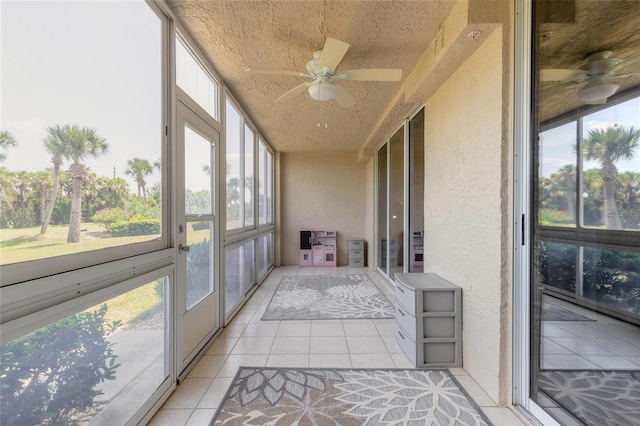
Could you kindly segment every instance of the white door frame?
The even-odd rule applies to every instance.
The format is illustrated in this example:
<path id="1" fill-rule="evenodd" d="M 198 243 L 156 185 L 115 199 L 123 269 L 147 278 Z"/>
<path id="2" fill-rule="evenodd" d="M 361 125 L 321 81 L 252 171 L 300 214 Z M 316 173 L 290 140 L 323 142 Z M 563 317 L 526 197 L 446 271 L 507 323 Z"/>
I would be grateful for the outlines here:
<path id="1" fill-rule="evenodd" d="M 220 245 L 221 238 L 218 212 L 219 186 L 216 174 L 220 166 L 220 131 L 216 122 L 183 92 L 177 88 L 176 129 L 175 171 L 176 181 L 176 246 L 187 246 L 187 216 L 184 207 L 185 181 L 184 127 L 188 124 L 189 128 L 197 132 L 213 143 L 213 158 L 210 162 L 212 169 L 210 175 L 212 182 L 212 215 L 203 216 L 203 221 L 213 220 L 213 233 L 211 244 L 213 249 L 211 278 L 213 282 L 213 291 L 189 310 L 186 310 L 186 252 L 178 250 L 176 273 L 176 313 L 177 321 L 176 344 L 179 380 L 189 365 L 221 327 L 220 300 Z"/>

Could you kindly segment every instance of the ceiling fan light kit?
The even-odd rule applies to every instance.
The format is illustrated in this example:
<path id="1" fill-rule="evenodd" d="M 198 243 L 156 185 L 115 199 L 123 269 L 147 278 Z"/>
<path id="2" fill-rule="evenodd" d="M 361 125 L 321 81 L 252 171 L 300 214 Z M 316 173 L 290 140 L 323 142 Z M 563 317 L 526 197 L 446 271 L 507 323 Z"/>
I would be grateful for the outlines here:
<path id="1" fill-rule="evenodd" d="M 619 89 L 619 85 L 609 82 L 604 77 L 600 77 L 588 81 L 586 85 L 581 89 L 579 90 L 578 95 L 579 99 L 583 102 L 592 102 L 610 97 Z"/>
<path id="2" fill-rule="evenodd" d="M 328 79 L 325 80 L 319 79 L 314 82 L 308 87 L 308 92 L 313 99 L 320 101 L 326 101 L 334 99 L 337 91 L 337 86 L 329 81 Z"/>
<path id="3" fill-rule="evenodd" d="M 638 58 L 638 54 L 623 60 L 612 56 L 613 52 L 609 50 L 602 50 L 586 56 L 586 69 L 543 69 L 540 73 L 540 81 L 559 81 L 560 83 L 542 90 L 543 96 L 554 96 L 560 94 L 565 90 L 580 86 L 577 95 L 581 102 L 588 104 L 604 104 L 608 98 L 616 93 L 620 86 L 610 81 L 610 79 L 626 78 L 628 75 L 615 74 L 624 64 L 628 65 Z"/>
<path id="4" fill-rule="evenodd" d="M 343 107 L 350 107 L 356 103 L 355 98 L 343 87 L 334 83 L 331 79 L 344 80 L 367 81 L 399 81 L 402 76 L 402 69 L 360 69 L 344 71 L 339 74 L 336 70 L 350 46 L 348 43 L 336 39 L 328 38 L 322 50 L 318 50 L 313 53 L 313 58 L 306 63 L 307 73 L 281 70 L 262 70 L 249 68 L 245 71 L 266 74 L 276 74 L 297 76 L 314 80 L 310 83 L 304 83 L 295 87 L 276 99 L 274 103 L 292 98 L 302 93 L 306 89 L 313 100 L 326 101 L 334 99 Z"/>

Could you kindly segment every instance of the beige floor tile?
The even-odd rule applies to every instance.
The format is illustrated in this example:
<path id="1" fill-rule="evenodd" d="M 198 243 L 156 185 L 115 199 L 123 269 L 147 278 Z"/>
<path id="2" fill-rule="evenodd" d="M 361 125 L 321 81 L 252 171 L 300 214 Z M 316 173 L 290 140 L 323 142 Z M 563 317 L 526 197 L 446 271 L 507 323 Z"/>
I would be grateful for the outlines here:
<path id="1" fill-rule="evenodd" d="M 312 320 L 311 323 L 311 336 L 344 336 L 345 334 L 342 320 L 323 321 L 319 320 Z"/>
<path id="2" fill-rule="evenodd" d="M 268 356 L 267 354 L 260 354 L 256 355 L 252 354 L 235 355 L 231 354 L 227 359 L 219 371 L 217 377 L 235 377 L 236 374 L 240 366 L 265 366 Z"/>
<path id="3" fill-rule="evenodd" d="M 386 335 L 381 337 L 386 347 L 388 352 L 391 354 L 395 354 L 402 353 L 402 351 L 398 345 L 395 336 L 390 336 Z"/>
<path id="4" fill-rule="evenodd" d="M 464 389 L 469 395 L 476 403 L 478 405 L 482 407 L 496 407 L 496 403 L 489 397 L 475 381 L 471 376 L 455 376 L 456 380 L 461 384 Z"/>
<path id="5" fill-rule="evenodd" d="M 197 426 L 208 425 L 212 419 L 216 411 L 215 409 L 197 409 L 194 410 L 185 426 Z"/>
<path id="6" fill-rule="evenodd" d="M 300 368 L 309 366 L 309 355 L 305 353 L 306 354 L 279 354 L 273 353 L 268 356 L 266 367 L 283 367 Z"/>
<path id="7" fill-rule="evenodd" d="M 345 332 L 345 336 L 379 336 L 378 330 L 375 326 L 371 320 L 344 320 L 343 325 Z"/>
<path id="8" fill-rule="evenodd" d="M 310 336 L 311 321 L 304 321 L 300 322 L 296 321 L 281 321 L 279 327 L 277 331 L 277 336 Z"/>
<path id="9" fill-rule="evenodd" d="M 266 322 L 252 323 L 248 324 L 243 332 L 242 337 L 246 337 L 253 336 L 258 337 L 275 336 L 278 330 L 279 325 L 279 321 L 274 321 L 272 322 Z"/>
<path id="10" fill-rule="evenodd" d="M 482 410 L 487 417 L 496 425 L 503 426 L 521 426 L 525 425 L 516 414 L 514 414 L 511 410 L 507 408 L 493 407 L 482 407 Z"/>
<path id="11" fill-rule="evenodd" d="M 336 337 L 312 336 L 310 343 L 310 353 L 332 353 L 336 354 L 349 352 L 346 341 L 345 337 L 340 336 Z"/>
<path id="12" fill-rule="evenodd" d="M 331 368 L 349 368 L 352 366 L 351 359 L 349 354 L 317 354 L 311 353 L 309 356 L 309 368 L 320 368 L 324 367 Z"/>
<path id="13" fill-rule="evenodd" d="M 351 353 L 351 360 L 353 368 L 397 368 L 393 360 L 389 354 L 355 354 Z"/>
<path id="14" fill-rule="evenodd" d="M 219 377 L 214 379 L 211 384 L 202 397 L 197 407 L 199 409 L 215 409 L 218 407 L 230 385 L 233 381 L 233 378 L 229 377 Z"/>
<path id="15" fill-rule="evenodd" d="M 265 336 L 261 337 L 254 336 L 250 337 L 240 337 L 234 348 L 231 353 L 235 355 L 242 354 L 268 354 L 271 350 L 274 340 L 274 336 Z"/>
<path id="16" fill-rule="evenodd" d="M 350 354 L 388 354 L 387 349 L 381 337 L 377 336 L 347 336 L 347 343 Z"/>
<path id="17" fill-rule="evenodd" d="M 192 409 L 196 408 L 198 403 L 206 391 L 213 380 L 213 378 L 187 378 L 179 385 L 163 406 L 164 409 Z"/>
<path id="18" fill-rule="evenodd" d="M 239 338 L 237 337 L 218 337 L 211 347 L 207 350 L 206 355 L 215 355 L 230 354 L 233 348 L 237 342 Z"/>
<path id="19" fill-rule="evenodd" d="M 395 319 L 374 319 L 373 322 L 378 331 L 381 336 L 395 336 L 397 331 L 397 325 Z"/>
<path id="20" fill-rule="evenodd" d="M 193 411 L 192 409 L 166 409 L 163 405 L 163 409 L 159 410 L 147 425 L 151 426 L 184 426 L 187 422 Z"/>
<path id="21" fill-rule="evenodd" d="M 415 368 L 415 365 L 414 365 L 408 360 L 404 354 L 400 353 L 391 353 L 390 355 L 393 360 L 396 367 L 399 368 Z"/>
<path id="22" fill-rule="evenodd" d="M 282 354 L 305 353 L 309 353 L 310 337 L 306 337 L 284 336 L 276 336 L 273 345 L 271 352 L 273 354 Z"/>
<path id="23" fill-rule="evenodd" d="M 205 355 L 200 359 L 195 367 L 191 371 L 188 376 L 188 378 L 204 377 L 208 377 L 212 378 L 215 377 L 226 359 L 227 355 Z"/>

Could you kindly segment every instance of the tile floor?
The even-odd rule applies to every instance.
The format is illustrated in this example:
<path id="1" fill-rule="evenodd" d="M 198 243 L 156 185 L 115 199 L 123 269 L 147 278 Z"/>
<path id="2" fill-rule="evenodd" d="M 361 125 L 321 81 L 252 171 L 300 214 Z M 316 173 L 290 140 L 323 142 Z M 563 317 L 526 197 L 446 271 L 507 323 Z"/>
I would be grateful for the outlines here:
<path id="1" fill-rule="evenodd" d="M 640 370 L 640 327 L 613 318 L 559 299 L 545 295 L 542 303 L 558 306 L 586 316 L 594 320 L 593 322 L 581 321 L 543 321 L 541 338 L 542 368 L 549 370 Z M 538 403 L 566 426 L 581 426 L 582 424 L 569 415 L 554 402 L 543 394 L 539 394 Z"/>
<path id="2" fill-rule="evenodd" d="M 261 321 L 261 317 L 283 275 L 367 273 L 367 269 L 282 267 L 274 269 L 268 277 L 224 330 L 202 358 L 150 422 L 151 426 L 191 426 L 208 425 L 233 378 L 239 366 L 327 367 L 346 368 L 353 367 L 376 368 L 412 368 L 395 342 L 395 321 L 386 319 L 374 320 L 318 320 L 296 321 Z M 504 426 L 524 424 L 510 409 L 499 407 L 462 368 L 453 368 L 451 372 L 494 424 Z M 370 277 L 393 302 L 392 289 L 374 274 L 369 273 Z"/>
<path id="3" fill-rule="evenodd" d="M 620 370 L 640 370 L 640 327 L 598 313 L 552 297 L 545 296 L 544 304 L 553 304 L 586 316 L 597 321 L 590 322 L 582 321 L 542 321 L 542 369 L 553 369 Z"/>

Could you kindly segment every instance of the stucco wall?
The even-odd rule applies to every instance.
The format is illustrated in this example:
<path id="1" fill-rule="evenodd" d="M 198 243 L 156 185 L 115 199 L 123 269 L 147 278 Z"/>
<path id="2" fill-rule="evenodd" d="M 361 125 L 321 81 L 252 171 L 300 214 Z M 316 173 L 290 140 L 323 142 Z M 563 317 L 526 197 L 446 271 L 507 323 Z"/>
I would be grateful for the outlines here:
<path id="1" fill-rule="evenodd" d="M 501 324 L 500 320 L 501 304 L 502 257 L 503 251 L 501 197 L 503 109 L 502 102 L 502 31 L 498 29 L 488 36 L 481 46 L 426 102 L 425 123 L 425 271 L 434 272 L 463 288 L 463 366 L 496 402 L 499 398 Z"/>
<path id="2" fill-rule="evenodd" d="M 338 237 L 338 252 L 337 261 L 339 266 L 347 265 L 347 238 L 365 238 L 366 203 L 366 164 L 357 163 L 355 155 L 346 155 L 342 153 L 281 153 L 281 179 L 280 183 L 281 207 L 281 257 L 283 265 L 294 265 L 299 263 L 299 230 L 336 230 Z"/>

